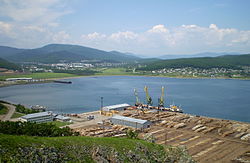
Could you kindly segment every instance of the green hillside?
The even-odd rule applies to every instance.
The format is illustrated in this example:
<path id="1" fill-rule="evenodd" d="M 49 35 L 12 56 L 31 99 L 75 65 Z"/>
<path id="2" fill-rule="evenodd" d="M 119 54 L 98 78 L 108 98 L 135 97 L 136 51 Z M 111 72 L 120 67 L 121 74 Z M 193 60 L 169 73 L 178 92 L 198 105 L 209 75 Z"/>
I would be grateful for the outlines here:
<path id="1" fill-rule="evenodd" d="M 163 146 L 139 140 L 123 138 L 105 138 L 83 137 L 78 136 L 70 137 L 41 137 L 19 136 L 8 135 L 0 134 L 0 162 L 183 162 L 187 163 L 189 162 L 193 162 L 190 156 L 186 154 L 186 150 L 182 148 L 170 147 L 166 147 L 165 150 Z"/>
<path id="2" fill-rule="evenodd" d="M 70 62 L 79 62 L 82 60 L 94 60 L 98 61 L 115 62 L 135 62 L 135 60 L 140 60 L 140 58 L 123 53 L 117 52 L 109 52 L 92 48 L 77 45 L 59 44 L 50 44 L 43 47 L 34 49 L 19 49 L 8 47 L 0 46 L 0 57 L 12 62 L 29 62 L 52 63 L 57 63 L 63 60 L 63 61 Z"/>
<path id="3" fill-rule="evenodd" d="M 139 68 L 139 70 L 147 70 L 145 71 L 157 70 L 167 68 L 180 68 L 189 67 L 205 69 L 214 68 L 231 68 L 238 69 L 242 66 L 250 66 L 250 54 L 245 54 L 247 55 L 231 55 L 215 57 L 211 57 L 193 58 L 173 59 L 171 60 L 164 60 L 153 62 L 147 64 L 146 67 Z"/>
<path id="4" fill-rule="evenodd" d="M 7 61 L 1 58 L 0 59 L 0 68 L 3 68 L 11 70 L 21 70 L 21 67 L 13 63 Z"/>

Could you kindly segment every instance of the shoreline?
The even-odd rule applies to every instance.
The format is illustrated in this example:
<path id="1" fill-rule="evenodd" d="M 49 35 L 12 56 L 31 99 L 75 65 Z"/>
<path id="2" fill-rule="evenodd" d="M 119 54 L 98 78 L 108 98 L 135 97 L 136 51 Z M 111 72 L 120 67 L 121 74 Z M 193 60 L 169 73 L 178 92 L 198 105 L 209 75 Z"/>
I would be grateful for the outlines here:
<path id="1" fill-rule="evenodd" d="M 217 117 L 213 117 L 202 115 L 197 115 L 189 113 L 184 113 L 186 112 L 181 113 L 175 112 L 165 111 L 161 111 L 164 112 L 175 113 L 177 115 L 187 115 L 196 117 L 205 118 L 214 119 L 224 121 L 228 121 L 237 122 L 250 124 L 250 120 L 249 122 L 245 121 L 242 121 L 230 119 L 226 119 Z M 96 110 L 89 111 L 85 112 L 73 113 L 63 113 L 66 114 L 76 114 L 82 116 L 84 116 L 94 114 L 99 114 L 100 112 L 100 110 L 98 109 Z M 13 105 L 17 105 L 17 103 L 13 103 L 15 102 L 0 99 L 0 103 L 4 103 L 6 102 L 8 104 Z M 25 104 L 20 104 L 26 106 L 28 105 Z M 45 110 L 48 111 L 50 110 Z"/>
<path id="2" fill-rule="evenodd" d="M 5 87 L 7 87 L 17 85 L 37 84 L 51 83 L 54 80 L 73 79 L 77 78 L 90 77 L 98 77 L 115 76 L 128 76 L 145 77 L 160 77 L 164 78 L 181 79 L 212 79 L 229 80 L 240 80 L 244 81 L 249 80 L 250 82 L 250 78 L 224 78 L 220 77 L 218 78 L 200 77 L 191 77 L 175 76 L 177 77 L 169 76 L 165 76 L 157 75 L 159 76 L 149 75 L 134 75 L 116 74 L 95 74 L 97 75 L 80 76 L 67 77 L 51 78 L 45 78 L 43 82 L 28 82 L 20 83 L 6 84 L 1 84 L 0 82 L 0 88 Z"/>
<path id="3" fill-rule="evenodd" d="M 191 77 L 175 76 L 177 77 L 169 76 L 163 76 L 157 75 L 159 76 L 149 75 L 131 75 L 117 74 L 117 75 L 115 74 L 111 75 L 113 74 L 108 74 L 104 75 L 100 74 L 100 75 L 98 74 L 96 75 L 82 76 L 66 77 L 58 78 L 54 78 L 44 79 L 47 80 L 51 80 L 66 79 L 72 79 L 76 78 L 89 77 L 96 77 L 111 76 L 131 76 L 146 77 L 158 77 L 169 78 L 184 79 L 222 79 L 226 80 L 230 79 L 231 80 L 250 80 L 250 78 L 225 78 L 221 77 L 217 78 L 205 77 Z"/>

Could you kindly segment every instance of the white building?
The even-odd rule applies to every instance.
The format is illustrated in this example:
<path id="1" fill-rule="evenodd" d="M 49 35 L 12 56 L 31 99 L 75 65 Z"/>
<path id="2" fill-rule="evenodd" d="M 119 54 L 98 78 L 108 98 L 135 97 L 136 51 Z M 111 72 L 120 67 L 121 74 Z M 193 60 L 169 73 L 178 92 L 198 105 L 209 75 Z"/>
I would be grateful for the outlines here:
<path id="1" fill-rule="evenodd" d="M 70 117 L 60 115 L 56 115 L 58 116 L 55 116 L 55 118 L 57 121 L 66 122 L 71 122 L 71 121 Z"/>
<path id="2" fill-rule="evenodd" d="M 40 123 L 49 122 L 53 121 L 53 117 L 51 112 L 40 112 L 38 113 L 28 114 L 24 116 L 20 117 L 20 120 L 24 122 L 33 122 Z"/>
<path id="3" fill-rule="evenodd" d="M 125 103 L 124 104 L 120 104 L 108 106 L 103 107 L 102 110 L 103 111 L 107 111 L 108 112 L 113 110 L 120 111 L 124 110 L 125 108 L 130 107 L 130 105 Z"/>
<path id="4" fill-rule="evenodd" d="M 31 81 L 33 79 L 31 78 L 7 78 L 6 81 Z"/>
<path id="5" fill-rule="evenodd" d="M 147 120 L 138 119 L 122 116 L 116 115 L 110 118 L 111 123 L 115 124 L 116 125 L 122 125 L 132 127 L 137 129 L 141 129 L 148 128 L 151 124 L 151 122 Z"/>

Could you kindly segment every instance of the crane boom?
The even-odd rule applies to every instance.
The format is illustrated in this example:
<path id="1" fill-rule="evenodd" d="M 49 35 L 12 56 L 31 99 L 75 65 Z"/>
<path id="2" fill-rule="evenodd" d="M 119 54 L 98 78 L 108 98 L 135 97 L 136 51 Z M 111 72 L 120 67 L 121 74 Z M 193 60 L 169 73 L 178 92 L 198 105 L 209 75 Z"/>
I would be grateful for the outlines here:
<path id="1" fill-rule="evenodd" d="M 137 89 L 134 89 L 134 94 L 136 98 L 136 105 L 139 105 L 140 103 L 140 101 L 138 95 Z"/>
<path id="2" fill-rule="evenodd" d="M 144 90 L 146 94 L 146 98 L 147 102 L 148 105 L 152 105 L 153 103 L 152 99 L 149 95 L 148 91 L 148 87 L 146 86 L 145 85 Z"/>

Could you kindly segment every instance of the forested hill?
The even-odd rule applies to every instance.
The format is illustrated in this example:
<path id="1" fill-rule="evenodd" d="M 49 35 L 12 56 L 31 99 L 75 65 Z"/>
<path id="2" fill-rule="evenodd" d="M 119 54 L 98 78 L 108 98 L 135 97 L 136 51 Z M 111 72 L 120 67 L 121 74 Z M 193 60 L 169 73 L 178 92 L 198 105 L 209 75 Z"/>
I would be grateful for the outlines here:
<path id="1" fill-rule="evenodd" d="M 3 68 L 11 70 L 21 70 L 21 67 L 20 66 L 13 63 L 7 61 L 1 58 L 0 59 L 0 68 Z"/>
<path id="2" fill-rule="evenodd" d="M 192 58 L 175 59 L 169 60 L 163 60 L 149 63 L 144 67 L 138 68 L 141 70 L 151 71 L 152 70 L 157 70 L 167 68 L 180 68 L 189 67 L 206 69 L 213 68 L 235 68 L 237 69 L 241 67 L 242 66 L 250 66 L 250 54 L 247 54 L 243 55 L 229 55 L 216 57 L 212 57 Z"/>
<path id="3" fill-rule="evenodd" d="M 92 48 L 77 45 L 61 44 L 50 44 L 43 47 L 34 49 L 19 49 L 8 47 L 0 46 L 0 57 L 12 62 L 29 62 L 52 63 L 57 63 L 63 60 L 63 61 L 68 62 L 78 62 L 82 60 L 96 60 L 104 62 L 135 62 L 136 60 L 140 60 L 140 58 L 123 53 L 117 52 L 109 52 Z"/>

